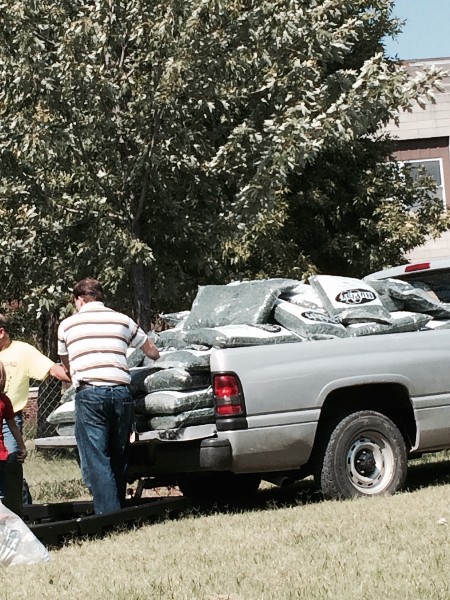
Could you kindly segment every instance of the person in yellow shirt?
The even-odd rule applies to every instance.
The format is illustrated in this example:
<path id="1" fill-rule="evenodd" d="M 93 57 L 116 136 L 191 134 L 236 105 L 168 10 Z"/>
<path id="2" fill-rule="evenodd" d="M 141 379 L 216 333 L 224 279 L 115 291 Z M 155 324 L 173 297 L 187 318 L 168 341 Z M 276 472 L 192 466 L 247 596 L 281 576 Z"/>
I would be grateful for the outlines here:
<path id="1" fill-rule="evenodd" d="M 0 360 L 4 365 L 6 376 L 5 393 L 10 398 L 15 414 L 14 418 L 19 429 L 22 433 L 22 411 L 28 403 L 30 378 L 42 381 L 50 375 L 62 381 L 71 382 L 64 365 L 55 363 L 30 344 L 12 339 L 9 321 L 5 315 L 0 314 Z M 4 443 L 9 453 L 13 454 L 19 451 L 16 441 L 9 429 L 8 425 L 4 421 L 3 428 Z M 23 498 L 24 503 L 29 503 L 31 499 L 25 479 Z"/>

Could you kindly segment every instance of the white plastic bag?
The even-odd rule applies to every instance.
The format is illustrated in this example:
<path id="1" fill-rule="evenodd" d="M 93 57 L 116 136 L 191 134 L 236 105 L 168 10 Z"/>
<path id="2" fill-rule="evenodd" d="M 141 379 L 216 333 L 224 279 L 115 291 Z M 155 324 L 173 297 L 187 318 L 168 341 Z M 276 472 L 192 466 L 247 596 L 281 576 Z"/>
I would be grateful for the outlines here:
<path id="1" fill-rule="evenodd" d="M 48 551 L 27 526 L 16 514 L 4 506 L 0 500 L 0 565 L 4 565 L 35 564 L 49 561 L 50 555 Z"/>

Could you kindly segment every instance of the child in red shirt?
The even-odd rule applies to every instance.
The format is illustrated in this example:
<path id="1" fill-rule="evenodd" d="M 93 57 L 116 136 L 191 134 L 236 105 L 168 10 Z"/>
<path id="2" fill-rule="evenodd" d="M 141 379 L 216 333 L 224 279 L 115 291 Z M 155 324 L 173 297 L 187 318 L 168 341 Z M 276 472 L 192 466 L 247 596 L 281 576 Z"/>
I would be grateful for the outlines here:
<path id="1" fill-rule="evenodd" d="M 6 375 L 3 363 L 0 362 L 0 500 L 7 505 L 7 497 L 5 500 L 6 477 L 8 453 L 4 443 L 2 430 L 3 426 L 3 419 L 7 422 L 11 432 L 19 447 L 17 454 L 17 462 L 23 463 L 27 455 L 27 450 L 21 433 L 14 419 L 14 411 L 10 400 L 4 392 L 6 380 Z"/>

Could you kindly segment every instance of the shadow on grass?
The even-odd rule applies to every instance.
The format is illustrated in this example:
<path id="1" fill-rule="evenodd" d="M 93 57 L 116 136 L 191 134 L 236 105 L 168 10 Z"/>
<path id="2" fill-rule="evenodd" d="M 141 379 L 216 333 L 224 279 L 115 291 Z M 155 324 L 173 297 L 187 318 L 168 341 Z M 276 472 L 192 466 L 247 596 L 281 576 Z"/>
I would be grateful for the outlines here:
<path id="1" fill-rule="evenodd" d="M 101 538 L 112 534 L 123 533 L 150 523 L 181 520 L 191 516 L 207 516 L 213 514 L 230 514 L 270 510 L 315 504 L 324 501 L 323 495 L 317 489 L 311 479 L 307 479 L 295 483 L 284 488 L 261 486 L 256 494 L 248 498 L 234 501 L 229 499 L 221 501 L 214 500 L 198 502 L 190 500 L 187 508 L 174 511 L 161 511 L 161 514 L 127 523 L 118 523 L 109 526 L 94 534 L 82 536 L 76 535 L 64 536 L 50 546 L 57 547 L 69 543 L 82 543 L 88 539 Z M 404 489 L 406 493 L 438 485 L 450 484 L 450 459 L 436 459 L 428 462 L 414 461 L 408 466 L 408 475 Z M 160 500 L 165 500 L 163 495 Z"/>
<path id="2" fill-rule="evenodd" d="M 213 512 L 230 513 L 234 512 L 271 510 L 275 508 L 290 507 L 313 504 L 332 500 L 325 500 L 322 494 L 315 486 L 312 479 L 297 482 L 285 488 L 274 487 L 265 489 L 261 487 L 255 496 L 250 499 L 235 501 L 225 500 L 221 502 L 206 502 L 197 503 L 193 502 L 192 509 L 200 514 L 209 514 Z M 431 461 L 425 462 L 416 459 L 409 464 L 407 478 L 404 488 L 404 492 L 411 492 L 438 485 L 450 484 L 450 458 L 440 459 L 438 453 Z"/>
<path id="3" fill-rule="evenodd" d="M 292 507 L 302 505 L 314 504 L 323 501 L 323 495 L 317 489 L 311 480 L 306 480 L 297 482 L 284 488 L 275 487 L 267 488 L 261 487 L 257 493 L 247 498 L 232 499 L 228 498 L 221 500 L 206 500 L 198 501 L 192 500 L 192 505 L 189 512 L 204 515 L 211 514 L 219 511 L 221 513 L 229 513 L 272 510 L 277 508 Z"/>
<path id="4" fill-rule="evenodd" d="M 408 492 L 412 492 L 421 489 L 438 485 L 450 484 L 450 459 L 443 459 L 439 460 L 438 458 L 432 462 L 413 464 L 408 465 L 408 473 L 404 490 Z"/>

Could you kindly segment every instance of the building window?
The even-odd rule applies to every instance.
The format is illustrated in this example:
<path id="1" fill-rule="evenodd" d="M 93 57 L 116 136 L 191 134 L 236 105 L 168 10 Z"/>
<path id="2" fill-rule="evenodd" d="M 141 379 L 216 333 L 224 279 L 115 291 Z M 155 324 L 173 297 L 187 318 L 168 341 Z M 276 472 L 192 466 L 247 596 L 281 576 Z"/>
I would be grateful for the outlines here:
<path id="1" fill-rule="evenodd" d="M 443 183 L 443 170 L 442 159 L 438 158 L 439 159 L 425 159 L 404 161 L 404 164 L 409 165 L 411 174 L 414 178 L 418 177 L 421 168 L 423 168 L 426 174 L 432 178 L 433 178 L 437 186 L 436 195 L 441 201 L 444 211 L 446 208 L 445 193 Z"/>

